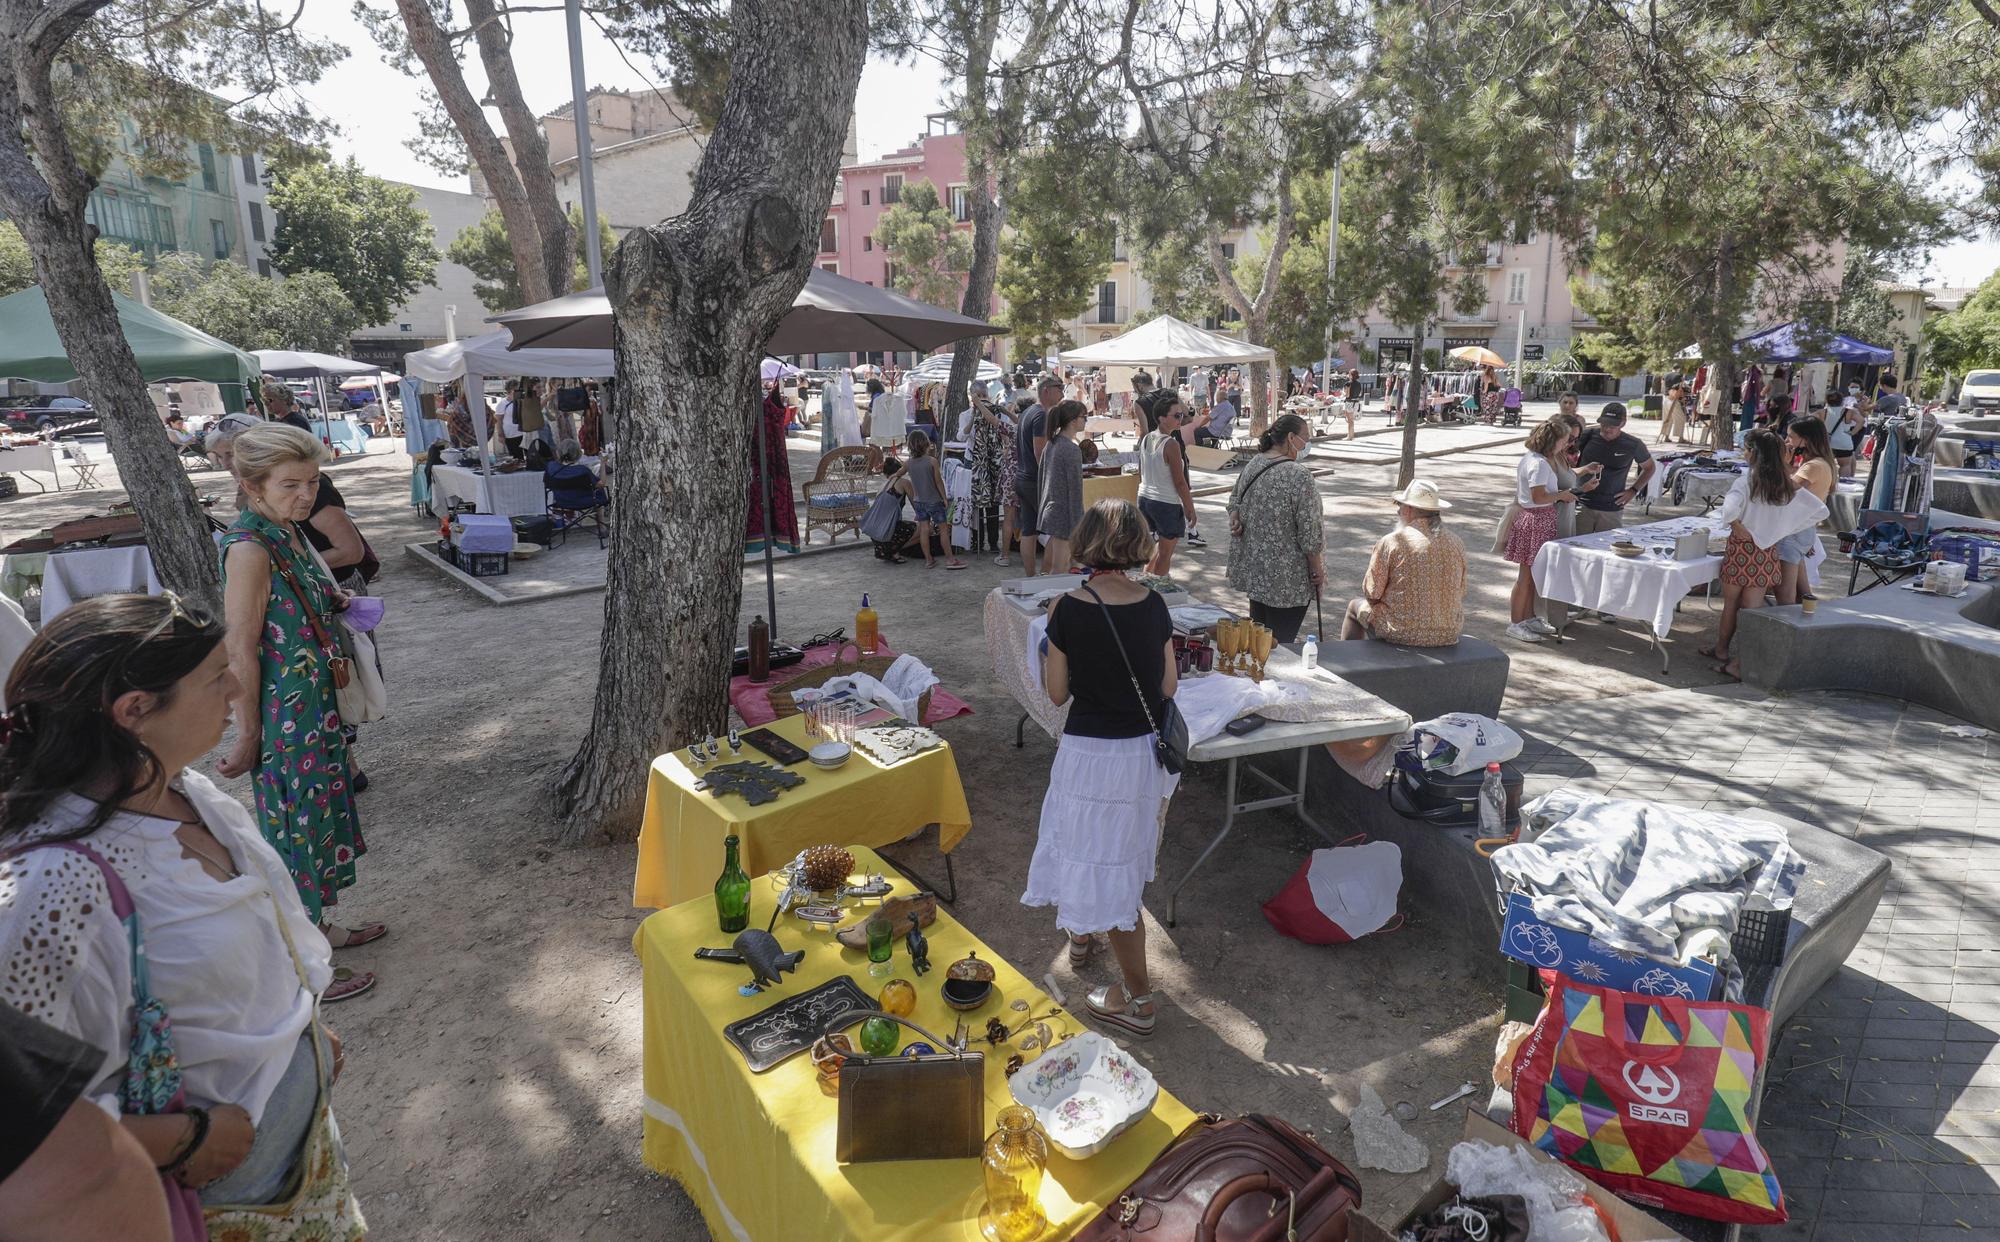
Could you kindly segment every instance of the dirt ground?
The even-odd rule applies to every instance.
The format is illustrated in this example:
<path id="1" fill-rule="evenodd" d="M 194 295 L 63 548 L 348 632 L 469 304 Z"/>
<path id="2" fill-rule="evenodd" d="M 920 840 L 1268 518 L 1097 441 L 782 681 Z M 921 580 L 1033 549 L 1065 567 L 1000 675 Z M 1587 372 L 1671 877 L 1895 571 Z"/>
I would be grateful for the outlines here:
<path id="1" fill-rule="evenodd" d="M 348 921 L 386 920 L 393 934 L 341 959 L 381 973 L 377 989 L 328 1013 L 349 1048 L 337 1103 L 356 1182 L 377 1237 L 388 1239 L 694 1239 L 708 1236 L 686 1196 L 640 1163 L 640 975 L 629 944 L 643 912 L 629 907 L 633 846 L 560 849 L 540 798 L 588 722 L 604 601 L 601 593 L 495 608 L 399 555 L 387 555 L 379 591 L 390 607 L 382 644 L 394 706 L 391 719 L 363 730 L 363 754 L 373 785 L 360 804 L 369 850 L 340 909 Z M 1393 1220 L 1431 1180 L 1460 1125 L 1456 1111 L 1426 1108 L 1464 1081 L 1487 1082 L 1502 979 L 1493 955 L 1468 959 L 1416 911 L 1405 929 L 1344 947 L 1313 948 L 1273 935 L 1258 911 L 1319 841 L 1289 818 L 1250 816 L 1187 891 L 1178 929 L 1147 918 L 1162 1016 L 1158 1037 L 1139 1049 L 1167 1088 L 1198 1110 L 1281 1113 L 1352 1162 L 1344 1115 L 1362 1082 L 1416 1110 L 1406 1128 L 1430 1144 L 1432 1169 L 1407 1177 L 1361 1170 L 1369 1215 Z M 788 640 L 847 625 L 862 591 L 871 592 L 889 640 L 924 657 L 978 713 L 948 722 L 975 822 L 957 854 L 959 917 L 1032 978 L 1051 968 L 1074 998 L 1080 993 L 1048 916 L 1018 906 L 1053 742 L 1032 727 L 1023 750 L 1011 744 L 1018 711 L 993 678 L 979 620 L 981 597 L 1012 570 L 979 555 L 966 573 L 885 564 L 860 551 L 780 562 L 778 635 Z M 1501 639 L 1513 569 L 1485 550 L 1510 488 L 1518 448 L 1494 448 L 1424 462 L 1455 506 L 1449 521 L 1474 553 L 1468 631 L 1504 644 L 1514 660 L 1510 704 L 1589 700 L 1721 680 L 1691 649 L 1713 619 L 1699 602 L 1683 609 L 1669 676 L 1633 625 L 1577 624 L 1574 643 L 1528 647 Z M 1331 611 L 1356 587 L 1372 541 L 1391 526 L 1389 470 L 1350 464 L 1324 479 Z M 330 467 L 363 530 L 384 550 L 421 536 L 426 525 L 407 505 L 407 459 L 398 453 L 343 460 Z M 1169 818 L 1159 873 L 1178 877 L 1220 820 L 1222 771 L 1190 770 Z M 13 538 L 117 499 L 113 490 L 0 500 L 0 536 Z M 1229 602 L 1222 542 L 1179 557 L 1175 573 L 1196 595 Z M 763 608 L 761 569 L 746 571 L 746 610 Z M 925 871 L 936 865 L 928 845 L 904 846 L 900 856 Z M 1201 502 L 1204 529 L 1225 530 L 1218 496 Z M 1108 965 L 1092 964 L 1087 984 L 1109 981 Z"/>

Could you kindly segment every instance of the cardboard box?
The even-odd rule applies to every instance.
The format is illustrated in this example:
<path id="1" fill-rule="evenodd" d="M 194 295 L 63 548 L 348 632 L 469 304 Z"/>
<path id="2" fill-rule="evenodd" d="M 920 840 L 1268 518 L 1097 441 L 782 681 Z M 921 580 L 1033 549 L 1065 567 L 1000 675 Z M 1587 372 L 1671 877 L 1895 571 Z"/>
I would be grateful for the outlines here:
<path id="1" fill-rule="evenodd" d="M 1509 894 L 1499 949 L 1504 956 L 1538 968 L 1555 970 L 1580 983 L 1647 995 L 1678 996 L 1692 1000 L 1714 1000 L 1717 978 L 1714 968 L 1704 960 L 1684 965 L 1616 951 L 1596 944 L 1588 934 L 1548 924 L 1535 917 L 1530 899 L 1519 893 Z"/>
<path id="2" fill-rule="evenodd" d="M 1671 1230 L 1652 1217 L 1578 1174 L 1589 1196 L 1615 1227 L 1620 1242 L 1687 1242 L 1683 1235 Z M 1391 1229 L 1386 1230 L 1356 1211 L 1349 1215 L 1349 1242 L 1394 1242 L 1402 1229 L 1410 1227 L 1419 1216 L 1453 1199 L 1457 1189 L 1440 1176 L 1411 1210 Z M 1559 1163 L 1475 1109 L 1468 1109 L 1464 1138 L 1500 1146 L 1524 1147 L 1537 1162 Z"/>

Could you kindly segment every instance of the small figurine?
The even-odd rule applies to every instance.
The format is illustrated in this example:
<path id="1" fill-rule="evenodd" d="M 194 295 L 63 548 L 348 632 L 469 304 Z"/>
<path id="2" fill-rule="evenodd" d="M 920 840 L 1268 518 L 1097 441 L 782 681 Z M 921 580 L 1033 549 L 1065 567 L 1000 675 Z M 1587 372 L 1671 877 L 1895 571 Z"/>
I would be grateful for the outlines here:
<path id="1" fill-rule="evenodd" d="M 728 742 L 733 755 L 740 755 L 742 744 L 740 730 L 732 726 L 728 733 Z"/>
<path id="2" fill-rule="evenodd" d="M 750 967 L 752 978 L 750 986 L 760 991 L 767 986 L 781 982 L 782 974 L 788 971 L 795 972 L 798 964 L 805 954 L 803 950 L 788 953 L 784 952 L 775 937 L 769 932 L 752 929 L 739 934 L 732 943 L 744 962 Z"/>
<path id="3" fill-rule="evenodd" d="M 910 917 L 911 927 L 906 937 L 906 944 L 910 953 L 913 971 L 921 978 L 931 967 L 928 961 L 928 942 L 921 929 L 921 925 L 917 916 L 913 913 Z"/>

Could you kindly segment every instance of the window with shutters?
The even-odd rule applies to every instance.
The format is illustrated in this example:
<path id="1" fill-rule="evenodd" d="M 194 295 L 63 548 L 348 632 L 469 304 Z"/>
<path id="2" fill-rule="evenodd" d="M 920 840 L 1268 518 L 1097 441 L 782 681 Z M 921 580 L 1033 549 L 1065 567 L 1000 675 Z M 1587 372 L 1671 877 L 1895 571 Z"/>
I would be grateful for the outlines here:
<path id="1" fill-rule="evenodd" d="M 835 221 L 830 218 L 823 220 L 820 233 L 819 252 L 823 254 L 835 253 L 837 249 L 837 230 Z"/>
<path id="2" fill-rule="evenodd" d="M 892 205 L 899 202 L 904 179 L 901 174 L 887 174 L 884 179 L 882 200 L 885 205 Z"/>

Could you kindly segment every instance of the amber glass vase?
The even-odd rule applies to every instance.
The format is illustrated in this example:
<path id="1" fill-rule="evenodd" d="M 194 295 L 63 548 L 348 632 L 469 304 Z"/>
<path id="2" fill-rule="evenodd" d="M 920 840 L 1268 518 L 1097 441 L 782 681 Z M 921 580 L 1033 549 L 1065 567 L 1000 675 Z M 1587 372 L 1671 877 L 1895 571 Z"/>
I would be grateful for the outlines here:
<path id="1" fill-rule="evenodd" d="M 1031 1110 L 1017 1105 L 1003 1109 L 998 1116 L 996 1130 L 986 1139 L 982 1157 L 987 1204 L 981 1220 L 982 1235 L 993 1242 L 1028 1242 L 1041 1236 L 1049 1224 L 1039 1204 L 1039 1194 L 1049 1154 L 1048 1142 Z"/>

